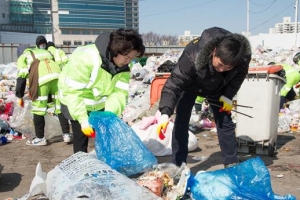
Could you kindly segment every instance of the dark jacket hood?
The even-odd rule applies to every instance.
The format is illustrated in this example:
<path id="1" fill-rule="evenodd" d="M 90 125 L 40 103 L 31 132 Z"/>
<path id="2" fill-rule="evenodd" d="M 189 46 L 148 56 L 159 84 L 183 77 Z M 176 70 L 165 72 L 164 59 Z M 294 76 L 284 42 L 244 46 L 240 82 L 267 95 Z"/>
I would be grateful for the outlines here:
<path id="1" fill-rule="evenodd" d="M 38 36 L 36 39 L 36 45 L 39 46 L 39 44 L 45 43 L 46 45 L 47 43 L 47 41 L 45 37 L 43 36 Z"/>
<path id="2" fill-rule="evenodd" d="M 115 74 L 126 71 L 130 71 L 129 67 L 128 65 L 121 67 L 116 67 L 112 61 L 112 60 L 108 47 L 110 40 L 110 34 L 112 33 L 102 33 L 97 37 L 95 41 L 95 45 L 97 48 L 101 57 L 102 61 L 102 65 L 101 67 L 114 76 Z"/>
<path id="3" fill-rule="evenodd" d="M 239 41 L 241 41 L 241 45 L 242 43 L 244 49 L 243 54 L 244 59 L 250 58 L 248 57 L 251 56 L 251 46 L 247 38 L 241 34 L 233 33 L 228 32 L 224 34 L 224 29 L 219 29 L 223 31 L 223 32 L 213 38 L 208 36 L 205 36 L 204 40 L 208 40 L 201 49 L 199 53 L 196 56 L 195 63 L 195 67 L 197 72 L 201 70 L 201 68 L 202 68 L 210 62 L 211 58 L 211 54 L 214 49 L 218 43 L 224 39 L 226 37 L 230 37 L 228 36 L 235 38 Z M 201 36 L 200 39 L 201 40 L 202 39 Z"/>
<path id="4" fill-rule="evenodd" d="M 109 60 L 110 60 L 110 57 L 109 52 L 107 48 L 110 40 L 110 33 L 103 33 L 101 34 L 96 38 L 95 43 L 96 46 L 101 55 L 105 57 Z"/>

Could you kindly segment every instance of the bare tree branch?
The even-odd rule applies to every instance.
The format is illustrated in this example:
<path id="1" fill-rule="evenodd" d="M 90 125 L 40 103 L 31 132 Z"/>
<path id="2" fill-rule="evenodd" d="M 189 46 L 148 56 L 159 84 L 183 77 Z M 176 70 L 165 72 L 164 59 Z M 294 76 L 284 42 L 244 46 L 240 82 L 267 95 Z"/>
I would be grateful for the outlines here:
<path id="1" fill-rule="evenodd" d="M 145 45 L 147 46 L 164 45 L 178 45 L 178 38 L 175 34 L 175 36 L 167 35 L 160 35 L 156 33 L 151 32 L 147 32 L 149 33 L 142 34 L 142 37 Z"/>

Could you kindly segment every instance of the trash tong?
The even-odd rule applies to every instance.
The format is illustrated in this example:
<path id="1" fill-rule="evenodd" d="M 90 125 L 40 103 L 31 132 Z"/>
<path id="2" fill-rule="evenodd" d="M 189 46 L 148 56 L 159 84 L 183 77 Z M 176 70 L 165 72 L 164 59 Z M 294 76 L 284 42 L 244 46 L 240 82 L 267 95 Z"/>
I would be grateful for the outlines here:
<path id="1" fill-rule="evenodd" d="M 249 106 L 237 104 L 233 103 L 233 106 L 235 106 L 247 108 L 254 108 L 251 106 Z M 219 101 L 212 99 L 207 99 L 207 101 L 212 101 L 219 102 Z"/>
<path id="2" fill-rule="evenodd" d="M 223 106 L 217 104 L 211 103 L 209 101 L 216 101 L 218 100 L 208 99 L 207 98 L 208 102 L 209 104 L 220 108 Z M 244 113 L 240 112 L 236 110 L 230 110 L 239 114 L 241 114 L 250 118 L 254 118 L 253 117 Z M 237 104 L 233 104 L 233 106 L 236 106 L 248 108 L 252 108 L 254 107 L 242 105 Z"/>

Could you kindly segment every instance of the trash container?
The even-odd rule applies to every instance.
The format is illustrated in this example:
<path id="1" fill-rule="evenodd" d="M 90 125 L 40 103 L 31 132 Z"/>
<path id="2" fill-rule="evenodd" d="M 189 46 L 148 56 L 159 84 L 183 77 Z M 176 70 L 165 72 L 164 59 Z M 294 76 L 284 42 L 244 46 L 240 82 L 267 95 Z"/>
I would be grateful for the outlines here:
<path id="1" fill-rule="evenodd" d="M 157 102 L 160 99 L 161 95 L 161 91 L 166 81 L 170 76 L 171 73 L 156 73 L 155 76 L 156 77 L 152 80 L 150 90 L 150 104 L 151 106 Z"/>
<path id="2" fill-rule="evenodd" d="M 253 153 L 274 156 L 276 151 L 279 111 L 280 95 L 280 91 L 286 80 L 276 74 L 278 71 L 282 70 L 282 66 L 278 65 L 270 66 L 253 68 L 249 68 L 247 76 L 237 94 L 237 105 L 244 105 L 252 107 L 252 108 L 237 106 L 236 110 L 251 116 L 252 118 L 241 114 L 237 114 L 236 129 L 236 137 L 238 141 L 238 152 L 247 153 Z"/>

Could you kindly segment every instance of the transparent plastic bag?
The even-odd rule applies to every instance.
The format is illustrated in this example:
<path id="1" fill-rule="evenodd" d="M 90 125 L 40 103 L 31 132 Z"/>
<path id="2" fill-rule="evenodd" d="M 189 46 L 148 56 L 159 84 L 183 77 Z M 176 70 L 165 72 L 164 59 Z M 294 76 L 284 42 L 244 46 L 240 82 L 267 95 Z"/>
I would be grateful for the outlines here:
<path id="1" fill-rule="evenodd" d="M 20 107 L 15 100 L 14 104 L 14 108 L 12 116 L 10 118 L 9 122 L 10 126 L 27 137 L 27 138 L 32 139 L 35 135 L 35 131 L 33 121 L 33 116 L 31 112 L 32 108 L 31 101 L 27 99 L 24 99 L 24 108 Z"/>
<path id="2" fill-rule="evenodd" d="M 157 160 L 151 152 L 149 151 L 136 134 L 128 125 L 114 114 L 110 112 L 104 112 L 96 111 L 90 113 L 89 121 L 95 130 L 96 131 L 95 148 L 96 154 L 98 159 L 103 161 L 114 169 L 123 174 L 128 176 L 140 173 L 150 168 L 157 163 Z"/>
<path id="3" fill-rule="evenodd" d="M 153 166 L 153 169 L 145 173 L 141 176 L 137 178 L 137 183 L 146 187 L 158 196 L 164 199 L 169 200 L 174 200 L 181 199 L 184 195 L 186 193 L 188 180 L 191 173 L 189 168 L 184 163 L 179 167 L 172 163 L 162 163 Z"/>
<path id="4" fill-rule="evenodd" d="M 292 117 L 289 115 L 281 115 L 279 116 L 278 125 L 278 132 L 281 133 L 290 131 L 290 124 L 292 120 Z"/>
<path id="5" fill-rule="evenodd" d="M 300 99 L 298 99 L 288 102 L 290 111 L 294 113 L 297 112 L 297 113 L 300 112 Z"/>
<path id="6" fill-rule="evenodd" d="M 50 139 L 55 137 L 57 136 L 61 136 L 63 134 L 62 131 L 59 120 L 57 116 L 51 115 L 47 114 L 49 115 L 45 115 L 45 135 L 46 139 Z"/>

